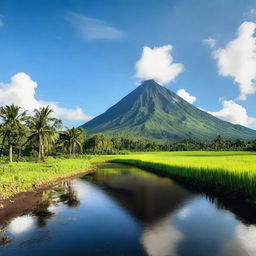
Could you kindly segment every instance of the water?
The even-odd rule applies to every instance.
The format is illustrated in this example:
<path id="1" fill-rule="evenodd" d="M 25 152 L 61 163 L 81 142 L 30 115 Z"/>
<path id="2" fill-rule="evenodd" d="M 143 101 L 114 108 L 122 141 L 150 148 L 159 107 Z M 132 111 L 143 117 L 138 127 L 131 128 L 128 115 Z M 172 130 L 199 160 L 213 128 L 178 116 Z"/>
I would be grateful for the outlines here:
<path id="1" fill-rule="evenodd" d="M 106 164 L 99 167 L 98 171 L 94 174 L 63 183 L 50 190 L 44 191 L 31 209 L 14 218 L 6 220 L 1 223 L 0 237 L 2 237 L 2 246 L 0 250 L 0 255 L 9 256 L 82 255 L 119 255 L 149 255 L 154 256 L 181 255 L 198 256 L 202 255 L 213 256 L 223 255 L 227 256 L 256 255 L 256 227 L 253 223 L 256 218 L 255 212 L 251 212 L 245 208 L 241 212 L 239 207 L 228 204 L 221 206 L 212 200 L 207 199 L 206 195 L 194 193 L 184 188 L 167 178 L 160 177 L 137 168 L 116 164 Z"/>

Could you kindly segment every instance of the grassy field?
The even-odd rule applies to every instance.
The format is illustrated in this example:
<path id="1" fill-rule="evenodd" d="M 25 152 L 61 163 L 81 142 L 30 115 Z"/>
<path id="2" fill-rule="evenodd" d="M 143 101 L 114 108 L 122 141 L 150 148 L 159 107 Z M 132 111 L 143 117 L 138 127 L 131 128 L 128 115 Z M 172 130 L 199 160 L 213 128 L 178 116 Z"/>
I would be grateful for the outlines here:
<path id="1" fill-rule="evenodd" d="M 151 168 L 157 171 L 189 179 L 200 183 L 213 185 L 217 187 L 223 187 L 231 191 L 236 191 L 247 195 L 256 197 L 256 152 L 210 152 L 199 151 L 195 152 L 163 152 L 141 153 L 134 153 L 126 155 L 116 155 L 108 156 L 88 157 L 77 159 L 48 158 L 45 163 L 29 162 L 4 163 L 0 164 L 0 199 L 7 198 L 21 192 L 30 191 L 44 184 L 47 184 L 58 178 L 64 178 L 81 172 L 90 168 L 92 162 L 101 161 L 111 161 L 131 164 L 143 168 Z"/>
<path id="2" fill-rule="evenodd" d="M 141 167 L 146 167 L 151 168 L 157 171 L 165 172 L 174 175 L 187 178 L 191 180 L 198 181 L 206 184 L 210 184 L 217 187 L 222 187 L 232 191 L 243 193 L 244 195 L 256 196 L 256 152 L 204 152 L 198 151 L 196 152 L 169 152 L 139 153 L 119 156 L 115 156 L 113 161 L 118 162 L 127 163 Z"/>
<path id="3" fill-rule="evenodd" d="M 12 163 L 0 164 L 0 199 L 7 198 L 16 194 L 22 192 L 30 191 L 44 184 L 47 184 L 52 181 L 58 178 L 63 178 L 85 171 L 91 167 L 91 162 L 95 161 L 95 158 L 71 159 L 60 159 L 48 158 L 45 163 L 29 162 L 17 162 Z"/>

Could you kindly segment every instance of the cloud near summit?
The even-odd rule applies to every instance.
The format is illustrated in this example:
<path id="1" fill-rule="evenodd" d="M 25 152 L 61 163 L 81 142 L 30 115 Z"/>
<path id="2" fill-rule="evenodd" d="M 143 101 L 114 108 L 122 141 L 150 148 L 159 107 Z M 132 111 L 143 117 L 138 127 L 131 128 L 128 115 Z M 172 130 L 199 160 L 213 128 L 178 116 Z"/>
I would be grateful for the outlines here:
<path id="1" fill-rule="evenodd" d="M 177 91 L 177 95 L 179 96 L 191 104 L 193 104 L 197 99 L 196 97 L 189 94 L 190 93 L 185 90 L 185 89 L 181 89 Z"/>
<path id="2" fill-rule="evenodd" d="M 184 70 L 184 66 L 180 63 L 173 63 L 173 58 L 171 54 L 171 51 L 173 47 L 172 45 L 166 45 L 164 46 L 151 48 L 146 46 L 143 49 L 141 57 L 136 63 L 135 68 L 135 77 L 141 80 L 153 79 L 160 84 L 163 85 L 175 80 L 176 77 Z"/>
<path id="3" fill-rule="evenodd" d="M 37 83 L 30 78 L 30 76 L 25 73 L 18 73 L 11 77 L 10 83 L 4 83 L 0 82 L 0 106 L 6 105 L 13 104 L 20 106 L 24 110 L 28 110 L 31 115 L 36 107 L 37 108 L 49 105 L 54 111 L 54 115 L 59 118 L 63 119 L 67 121 L 87 121 L 92 118 L 84 114 L 83 110 L 79 107 L 72 109 L 64 108 L 59 106 L 58 102 L 49 102 L 36 99 L 36 93 Z"/>

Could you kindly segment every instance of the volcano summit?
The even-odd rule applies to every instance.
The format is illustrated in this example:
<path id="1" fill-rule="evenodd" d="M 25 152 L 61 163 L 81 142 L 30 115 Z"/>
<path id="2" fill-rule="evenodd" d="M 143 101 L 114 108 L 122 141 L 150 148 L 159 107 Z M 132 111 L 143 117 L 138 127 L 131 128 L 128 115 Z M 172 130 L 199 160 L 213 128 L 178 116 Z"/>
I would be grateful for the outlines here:
<path id="1" fill-rule="evenodd" d="M 192 139 L 211 140 L 220 135 L 227 138 L 250 140 L 256 138 L 256 131 L 240 125 L 236 125 L 219 119 L 206 112 L 199 109 L 186 101 L 171 91 L 161 86 L 153 80 L 147 80 L 113 106 L 108 109 L 107 111 L 81 126 L 88 134 L 101 133 L 112 136 L 115 132 L 121 135 L 128 135 L 141 138 L 178 140 L 192 138 Z"/>

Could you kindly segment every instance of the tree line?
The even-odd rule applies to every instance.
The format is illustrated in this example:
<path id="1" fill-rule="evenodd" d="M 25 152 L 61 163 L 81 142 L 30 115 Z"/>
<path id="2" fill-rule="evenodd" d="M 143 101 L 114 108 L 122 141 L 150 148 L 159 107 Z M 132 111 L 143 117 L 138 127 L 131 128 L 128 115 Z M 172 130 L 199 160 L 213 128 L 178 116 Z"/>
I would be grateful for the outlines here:
<path id="1" fill-rule="evenodd" d="M 169 140 L 155 141 L 146 139 L 136 138 L 128 135 L 124 136 L 117 134 L 108 137 L 102 134 L 95 134 L 88 137 L 83 129 L 74 127 L 69 129 L 63 129 L 62 121 L 52 116 L 53 110 L 48 106 L 35 109 L 33 115 L 28 115 L 27 111 L 22 111 L 20 107 L 12 104 L 0 108 L 0 158 L 8 156 L 9 161 L 13 162 L 13 154 L 18 162 L 23 157 L 33 157 L 38 159 L 38 161 L 44 161 L 46 156 L 73 156 L 81 154 L 121 154 L 127 151 L 181 151 L 214 150 L 214 151 L 227 150 L 243 151 L 247 150 L 256 151 L 256 140 L 252 141 L 234 140 L 229 139 L 218 136 L 214 141 L 199 141 L 191 139 L 187 139 L 182 141 L 173 141 Z"/>
<path id="2" fill-rule="evenodd" d="M 70 155 L 74 154 L 82 149 L 85 138 L 85 134 L 83 130 L 78 128 L 73 128 L 62 131 L 62 123 L 59 119 L 52 117 L 53 111 L 49 106 L 40 108 L 34 110 L 34 115 L 27 115 L 27 111 L 21 111 L 21 108 L 12 104 L 0 108 L 0 116 L 1 120 L 0 131 L 1 141 L 0 158 L 3 158 L 4 153 L 8 152 L 10 162 L 13 162 L 13 151 L 14 149 L 18 160 L 20 160 L 21 156 L 31 156 L 36 155 L 39 161 L 44 161 L 46 156 L 52 154 L 55 150 L 56 147 L 61 147 L 62 152 L 66 152 Z"/>

